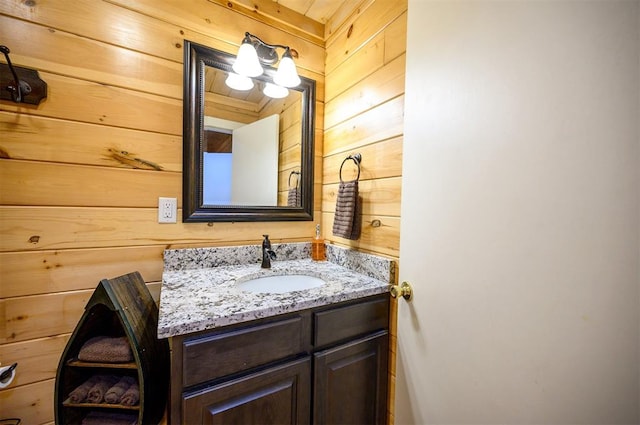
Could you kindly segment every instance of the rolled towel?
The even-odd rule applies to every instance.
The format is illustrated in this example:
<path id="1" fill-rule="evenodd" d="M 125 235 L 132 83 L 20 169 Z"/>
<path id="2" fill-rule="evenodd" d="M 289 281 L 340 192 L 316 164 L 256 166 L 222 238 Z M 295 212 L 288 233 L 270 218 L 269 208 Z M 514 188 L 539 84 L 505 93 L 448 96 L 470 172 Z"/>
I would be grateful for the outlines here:
<path id="1" fill-rule="evenodd" d="M 122 396 L 120 400 L 120 404 L 127 406 L 133 406 L 138 405 L 140 397 L 139 389 L 138 385 L 135 381 L 126 391 Z"/>
<path id="2" fill-rule="evenodd" d="M 135 378 L 128 376 L 124 376 L 114 385 L 107 391 L 104 397 L 105 402 L 109 404 L 118 404 L 123 395 L 135 381 Z"/>
<path id="3" fill-rule="evenodd" d="M 99 378 L 93 386 L 89 391 L 87 395 L 86 401 L 89 403 L 96 403 L 94 404 L 102 403 L 104 399 L 104 396 L 109 389 L 118 381 L 118 377 L 111 375 L 99 375 Z"/>
<path id="4" fill-rule="evenodd" d="M 360 237 L 361 223 L 362 197 L 361 199 L 358 194 L 358 181 L 355 180 L 347 182 L 340 182 L 337 196 L 333 227 L 333 235 L 352 240 L 356 240 Z"/>
<path id="5" fill-rule="evenodd" d="M 68 398 L 71 403 L 81 403 L 85 400 L 90 389 L 94 386 L 97 381 L 98 377 L 96 376 L 92 376 L 77 387 L 70 393 Z"/>
<path id="6" fill-rule="evenodd" d="M 129 362 L 133 360 L 131 348 L 126 337 L 117 337 L 97 336 L 86 341 L 79 351 L 78 359 L 82 361 L 93 362 L 120 363 Z"/>
<path id="7" fill-rule="evenodd" d="M 91 411 L 82 421 L 81 425 L 132 425 L 137 424 L 138 420 L 137 415 L 133 414 L 120 413 L 114 412 L 99 412 Z"/>

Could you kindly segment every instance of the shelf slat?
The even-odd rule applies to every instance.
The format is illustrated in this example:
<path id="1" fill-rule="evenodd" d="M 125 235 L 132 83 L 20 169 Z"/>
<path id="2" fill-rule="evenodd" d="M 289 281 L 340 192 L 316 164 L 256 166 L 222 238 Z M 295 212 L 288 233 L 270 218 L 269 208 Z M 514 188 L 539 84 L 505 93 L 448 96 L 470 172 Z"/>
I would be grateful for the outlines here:
<path id="1" fill-rule="evenodd" d="M 91 408 L 105 408 L 123 410 L 127 410 L 136 411 L 140 410 L 140 405 L 131 406 L 127 406 L 119 404 L 97 403 L 72 403 L 68 399 L 63 402 L 63 406 L 66 407 Z"/>
<path id="2" fill-rule="evenodd" d="M 74 358 L 67 361 L 68 366 L 78 367 L 99 368 L 127 369 L 137 369 L 137 366 L 135 362 L 121 363 L 107 363 L 89 362 L 77 360 L 77 358 Z"/>

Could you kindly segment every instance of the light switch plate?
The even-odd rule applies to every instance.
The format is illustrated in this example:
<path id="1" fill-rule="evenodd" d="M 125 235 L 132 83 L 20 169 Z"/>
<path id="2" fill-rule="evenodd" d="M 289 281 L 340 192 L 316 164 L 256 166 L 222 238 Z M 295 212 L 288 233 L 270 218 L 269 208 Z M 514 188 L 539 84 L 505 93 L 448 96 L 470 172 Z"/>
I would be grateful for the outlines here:
<path id="1" fill-rule="evenodd" d="M 159 197 L 158 204 L 158 223 L 177 223 L 177 198 Z"/>

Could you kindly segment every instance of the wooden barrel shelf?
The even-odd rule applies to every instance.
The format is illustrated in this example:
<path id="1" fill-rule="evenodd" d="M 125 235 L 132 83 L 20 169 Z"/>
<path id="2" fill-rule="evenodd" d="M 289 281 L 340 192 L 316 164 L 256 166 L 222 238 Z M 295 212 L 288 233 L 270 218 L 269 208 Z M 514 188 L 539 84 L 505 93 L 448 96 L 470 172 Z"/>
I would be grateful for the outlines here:
<path id="1" fill-rule="evenodd" d="M 105 279 L 100 282 L 87 304 L 84 312 L 64 350 L 58 366 L 55 387 L 55 414 L 56 424 L 65 425 L 82 424 L 83 419 L 90 414 L 105 414 L 111 412 L 116 415 L 130 415 L 139 425 L 148 424 L 159 424 L 164 414 L 168 395 L 169 377 L 169 347 L 166 339 L 157 340 L 158 309 L 141 276 L 137 271 L 114 279 Z M 91 377 L 97 375 L 109 375 L 116 378 L 131 377 L 139 386 L 139 403 L 133 406 L 118 404 L 79 402 L 74 404 L 68 397 L 71 392 Z M 95 336 L 116 337 L 125 337 L 131 349 L 133 361 L 121 363 L 79 361 L 78 354 L 85 343 Z"/>

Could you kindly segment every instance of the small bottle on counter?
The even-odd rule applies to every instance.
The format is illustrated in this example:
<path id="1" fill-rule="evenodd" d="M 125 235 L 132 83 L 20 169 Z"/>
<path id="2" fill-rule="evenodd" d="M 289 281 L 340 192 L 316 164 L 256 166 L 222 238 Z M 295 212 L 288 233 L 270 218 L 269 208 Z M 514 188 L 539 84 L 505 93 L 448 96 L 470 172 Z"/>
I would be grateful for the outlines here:
<path id="1" fill-rule="evenodd" d="M 311 243 L 311 258 L 316 261 L 322 261 L 326 260 L 324 239 L 320 235 L 320 224 L 316 224 L 316 233 L 315 237 Z"/>

